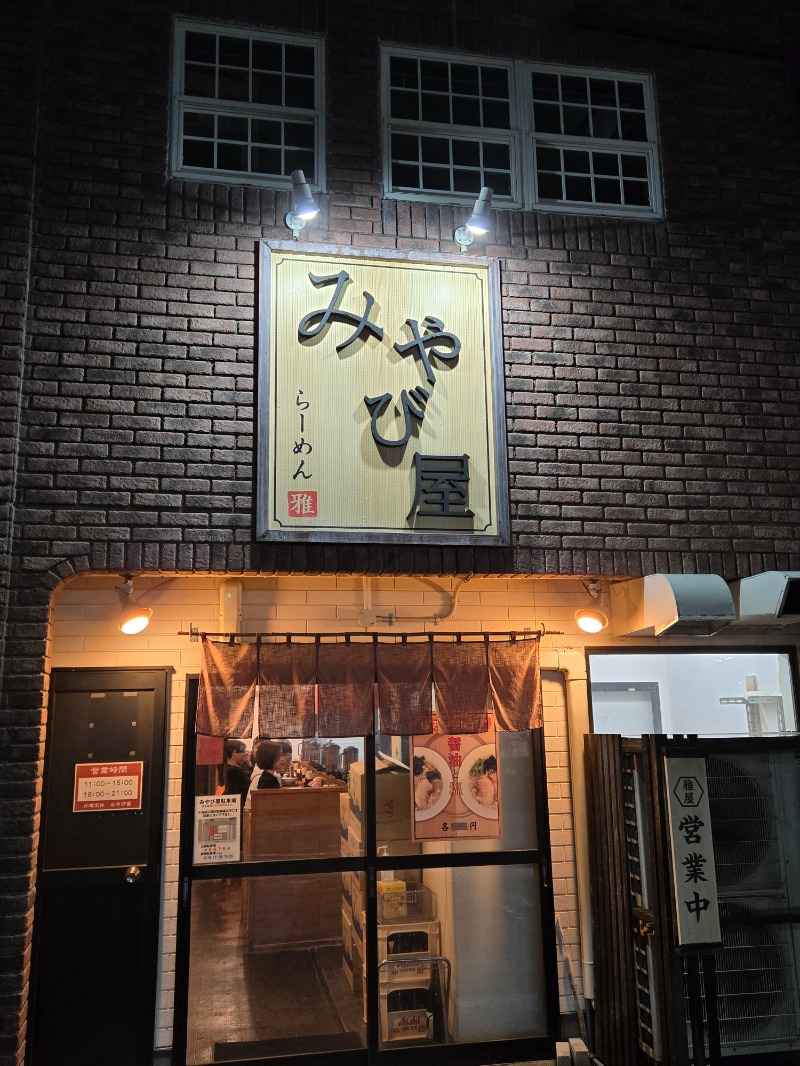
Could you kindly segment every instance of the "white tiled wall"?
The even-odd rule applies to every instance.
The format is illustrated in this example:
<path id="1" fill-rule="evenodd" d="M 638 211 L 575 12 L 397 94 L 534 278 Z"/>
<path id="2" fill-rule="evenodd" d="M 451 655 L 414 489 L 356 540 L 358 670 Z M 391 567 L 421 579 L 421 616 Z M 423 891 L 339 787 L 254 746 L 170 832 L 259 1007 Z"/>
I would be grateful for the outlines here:
<path id="1" fill-rule="evenodd" d="M 160 667 L 172 670 L 164 867 L 165 873 L 156 1047 L 171 1046 L 175 940 L 178 890 L 177 873 L 184 710 L 186 675 L 199 672 L 201 644 L 177 633 L 194 628 L 215 633 L 219 627 L 219 594 L 223 577 L 190 577 L 134 579 L 135 595 L 148 592 L 146 603 L 155 610 L 150 626 L 141 634 L 126 638 L 115 629 L 121 601 L 114 589 L 122 580 L 106 577 L 80 578 L 59 589 L 54 606 L 51 666 L 56 667 Z M 371 578 L 371 609 L 381 616 L 392 614 L 392 623 L 381 622 L 369 631 L 418 632 L 521 631 L 546 626 L 543 648 L 581 648 L 583 641 L 574 624 L 574 611 L 585 604 L 586 595 L 579 581 L 536 579 L 472 579 L 461 587 L 453 617 L 436 625 L 431 618 L 448 610 L 456 579 Z M 364 587 L 360 577 L 244 577 L 242 631 L 285 632 L 326 632 L 359 631 L 357 615 L 364 607 Z M 581 979 L 566 710 L 562 675 L 545 672 L 543 679 L 546 749 L 555 904 L 577 979 Z M 570 1012 L 576 1009 L 559 959 L 561 1009 Z"/>

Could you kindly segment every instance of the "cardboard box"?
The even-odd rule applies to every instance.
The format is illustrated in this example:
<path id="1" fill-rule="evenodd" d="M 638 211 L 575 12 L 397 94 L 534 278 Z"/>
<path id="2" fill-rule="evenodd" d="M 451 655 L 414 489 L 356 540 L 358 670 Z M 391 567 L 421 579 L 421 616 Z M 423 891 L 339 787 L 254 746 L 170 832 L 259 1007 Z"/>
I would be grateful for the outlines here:
<path id="1" fill-rule="evenodd" d="M 379 843 L 389 840 L 412 841 L 409 770 L 403 771 L 393 764 L 376 757 L 376 806 L 377 838 Z M 348 788 L 354 815 L 358 821 L 362 821 L 366 802 L 365 764 L 363 760 L 351 764 L 348 777 Z"/>
<path id="2" fill-rule="evenodd" d="M 347 830 L 350 817 L 350 799 L 348 791 L 339 793 L 339 811 L 340 833 L 343 839 L 347 840 Z"/>

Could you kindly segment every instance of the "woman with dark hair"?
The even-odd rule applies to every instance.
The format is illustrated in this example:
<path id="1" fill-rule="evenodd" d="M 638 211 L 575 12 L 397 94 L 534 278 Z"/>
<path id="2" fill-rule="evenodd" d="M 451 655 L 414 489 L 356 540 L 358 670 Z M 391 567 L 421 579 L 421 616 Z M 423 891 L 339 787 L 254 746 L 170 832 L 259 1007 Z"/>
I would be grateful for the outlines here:
<path id="1" fill-rule="evenodd" d="M 256 754 L 256 764 L 262 771 L 257 787 L 258 789 L 277 788 L 281 787 L 281 777 L 291 764 L 292 750 L 291 745 L 287 742 L 264 741 L 258 748 Z"/>

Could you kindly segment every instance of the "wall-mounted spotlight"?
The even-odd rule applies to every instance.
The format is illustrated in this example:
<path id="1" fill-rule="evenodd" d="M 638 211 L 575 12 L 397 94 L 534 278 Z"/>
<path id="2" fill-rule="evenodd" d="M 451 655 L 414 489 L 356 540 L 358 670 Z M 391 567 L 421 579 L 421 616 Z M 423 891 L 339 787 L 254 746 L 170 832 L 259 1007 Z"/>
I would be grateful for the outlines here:
<path id="1" fill-rule="evenodd" d="M 454 234 L 454 239 L 461 249 L 462 254 L 466 254 L 466 248 L 473 243 L 475 236 L 482 236 L 489 232 L 491 221 L 492 188 L 488 187 L 483 187 L 475 204 L 471 215 L 464 226 L 459 227 Z"/>
<path id="2" fill-rule="evenodd" d="M 124 575 L 124 584 L 116 590 L 122 597 L 123 605 L 118 622 L 118 630 L 124 634 L 129 635 L 137 634 L 142 631 L 148 626 L 153 613 L 152 609 L 143 605 L 137 600 L 133 598 L 133 583 L 131 575 Z"/>
<path id="3" fill-rule="evenodd" d="M 609 620 L 606 614 L 597 607 L 591 608 L 580 608 L 575 615 L 576 622 L 580 630 L 590 634 L 599 633 L 608 626 Z M 592 599 L 599 602 L 601 598 L 601 594 L 597 580 L 591 580 L 583 585 L 587 592 Z"/>
<path id="4" fill-rule="evenodd" d="M 296 170 L 291 173 L 293 201 L 294 207 L 285 217 L 285 223 L 291 230 L 294 239 L 298 239 L 299 232 L 304 229 L 308 221 L 312 220 L 319 213 L 319 208 L 315 201 L 309 185 L 302 170 Z"/>

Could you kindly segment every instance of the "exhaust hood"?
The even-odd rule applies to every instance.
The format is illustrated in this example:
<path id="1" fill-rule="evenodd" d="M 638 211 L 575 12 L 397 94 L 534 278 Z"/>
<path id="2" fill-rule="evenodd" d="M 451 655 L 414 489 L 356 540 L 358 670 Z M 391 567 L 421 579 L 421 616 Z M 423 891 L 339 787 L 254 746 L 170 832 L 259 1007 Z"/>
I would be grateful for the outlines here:
<path id="1" fill-rule="evenodd" d="M 656 574 L 615 584 L 610 587 L 613 629 L 616 636 L 657 637 L 661 635 L 710 636 L 734 621 L 735 612 L 731 593 L 725 581 L 719 575 L 691 575 Z"/>
<path id="2" fill-rule="evenodd" d="M 731 590 L 736 612 L 736 624 L 743 626 L 775 626 L 786 627 L 800 623 L 800 571 L 769 571 L 731 583 Z"/>

